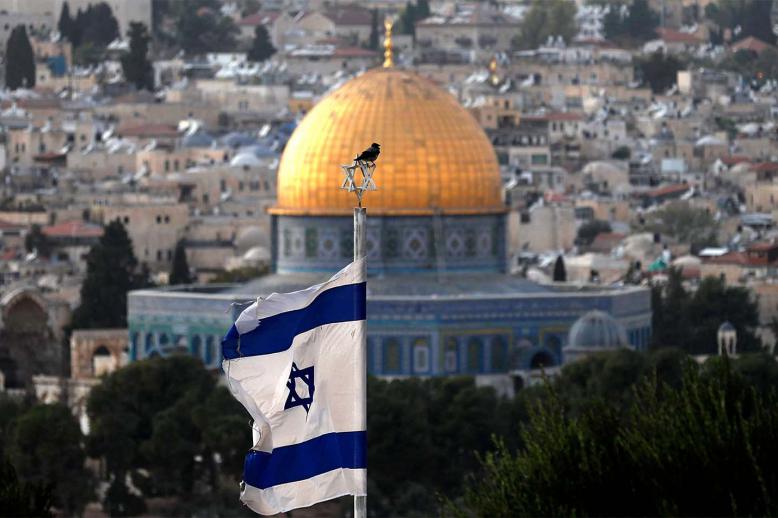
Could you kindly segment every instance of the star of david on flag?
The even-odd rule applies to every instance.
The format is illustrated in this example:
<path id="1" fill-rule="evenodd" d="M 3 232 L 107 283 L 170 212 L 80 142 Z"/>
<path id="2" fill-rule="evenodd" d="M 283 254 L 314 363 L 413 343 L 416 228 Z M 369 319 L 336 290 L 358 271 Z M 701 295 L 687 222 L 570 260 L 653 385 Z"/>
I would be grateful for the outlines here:
<path id="1" fill-rule="evenodd" d="M 287 385 L 289 392 L 284 408 L 286 410 L 298 406 L 302 406 L 305 410 L 307 415 L 313 402 L 313 395 L 315 390 L 314 379 L 314 370 L 313 366 L 303 369 L 299 369 L 293 361 Z M 297 382 L 298 378 L 307 389 L 307 394 L 303 393 L 303 395 L 298 394 L 298 389 Z"/>
<path id="2" fill-rule="evenodd" d="M 346 495 L 366 495 L 366 418 L 364 410 L 366 391 L 364 375 L 365 355 L 363 348 L 366 319 L 365 259 L 361 259 L 352 263 L 325 282 L 297 292 L 271 295 L 254 303 L 241 313 L 222 341 L 223 367 L 231 393 L 247 410 L 252 417 L 253 441 L 244 463 L 242 501 L 258 514 L 272 515 Z"/>

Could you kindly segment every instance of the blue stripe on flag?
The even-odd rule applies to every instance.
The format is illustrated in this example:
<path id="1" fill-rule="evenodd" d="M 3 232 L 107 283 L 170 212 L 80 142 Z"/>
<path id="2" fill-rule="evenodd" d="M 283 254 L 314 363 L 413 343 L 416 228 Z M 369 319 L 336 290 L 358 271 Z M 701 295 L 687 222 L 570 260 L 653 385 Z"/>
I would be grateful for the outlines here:
<path id="1" fill-rule="evenodd" d="M 366 455 L 366 431 L 334 432 L 325 434 L 301 443 L 282 447 L 274 448 L 272 453 L 251 450 L 245 459 L 243 479 L 245 483 L 260 489 L 264 489 L 281 484 L 303 480 L 340 468 L 363 469 L 367 468 Z"/>
<path id="2" fill-rule="evenodd" d="M 276 353 L 289 349 L 295 336 L 326 324 L 362 320 L 366 319 L 366 282 L 331 288 L 322 292 L 306 307 L 278 314 L 262 319 L 258 327 L 240 336 L 234 324 L 222 341 L 223 358 L 228 360 L 243 357 Z"/>

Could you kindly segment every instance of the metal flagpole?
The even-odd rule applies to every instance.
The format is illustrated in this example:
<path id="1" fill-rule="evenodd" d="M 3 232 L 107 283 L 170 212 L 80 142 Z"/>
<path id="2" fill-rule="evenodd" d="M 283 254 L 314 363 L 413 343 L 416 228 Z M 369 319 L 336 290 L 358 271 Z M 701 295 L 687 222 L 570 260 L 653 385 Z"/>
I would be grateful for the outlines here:
<path id="1" fill-rule="evenodd" d="M 354 209 L 354 259 L 355 261 L 366 256 L 366 208 L 360 206 Z M 367 354 L 366 331 L 366 320 L 361 323 L 362 328 L 362 341 L 361 345 L 363 353 L 361 356 L 362 362 L 357 368 L 361 370 L 362 390 L 363 397 L 362 402 L 363 408 L 362 408 L 364 423 L 363 429 L 367 431 L 366 415 L 367 417 L 366 398 L 366 363 Z M 366 495 L 364 496 L 354 496 L 354 518 L 366 518 Z"/>
<path id="2" fill-rule="evenodd" d="M 376 190 L 376 186 L 372 178 L 375 168 L 375 163 L 362 160 L 355 160 L 352 164 L 341 166 L 345 174 L 345 178 L 341 188 L 356 193 L 358 204 L 353 210 L 354 226 L 353 251 L 354 261 L 367 257 L 366 248 L 366 221 L 367 213 L 366 208 L 362 207 L 362 197 L 365 191 Z M 360 382 L 356 385 L 360 388 L 363 421 L 362 429 L 367 430 L 366 386 L 367 371 L 366 366 L 367 350 L 366 333 L 366 320 L 361 323 L 362 329 L 362 359 L 361 364 L 356 367 Z M 354 518 L 366 518 L 366 495 L 364 496 L 354 496 Z M 357 168 L 362 175 L 362 183 L 357 185 L 355 181 L 355 175 Z"/>

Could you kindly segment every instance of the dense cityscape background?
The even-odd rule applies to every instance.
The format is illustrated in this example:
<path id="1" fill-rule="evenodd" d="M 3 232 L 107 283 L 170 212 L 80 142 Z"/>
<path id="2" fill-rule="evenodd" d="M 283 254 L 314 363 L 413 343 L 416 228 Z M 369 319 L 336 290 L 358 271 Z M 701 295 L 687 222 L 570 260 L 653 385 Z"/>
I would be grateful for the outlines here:
<path id="1" fill-rule="evenodd" d="M 249 516 L 238 499 L 243 459 L 252 442 L 249 417 L 223 383 L 220 340 L 244 305 L 274 292 L 288 292 L 320 282 L 352 260 L 352 194 L 340 190 L 343 165 L 374 141 L 382 144 L 375 175 L 378 191 L 366 193 L 369 516 L 764 515 L 778 513 L 778 425 L 776 344 L 778 334 L 778 3 L 774 0 L 524 0 L 488 2 L 364 0 L 0 0 L 0 424 L 0 510 L 6 516 Z M 295 516 L 351 516 L 351 500 L 345 498 L 293 512 Z"/>

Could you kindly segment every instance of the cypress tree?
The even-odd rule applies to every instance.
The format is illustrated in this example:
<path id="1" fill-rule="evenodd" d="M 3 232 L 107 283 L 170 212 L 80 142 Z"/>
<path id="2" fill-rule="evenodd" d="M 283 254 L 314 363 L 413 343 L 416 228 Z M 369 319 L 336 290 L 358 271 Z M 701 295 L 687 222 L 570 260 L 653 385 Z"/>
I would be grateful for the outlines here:
<path id="1" fill-rule="evenodd" d="M 142 270 L 139 274 L 138 263 L 133 251 L 132 242 L 121 221 L 116 220 L 106 225 L 104 234 L 87 255 L 87 274 L 80 291 L 80 304 L 73 313 L 70 329 L 108 328 L 121 328 L 127 326 L 127 291 L 143 287 L 146 283 Z"/>
<path id="2" fill-rule="evenodd" d="M 379 18 L 377 9 L 373 9 L 371 15 L 371 30 L 368 43 L 368 48 L 372 50 L 378 50 L 379 46 L 379 27 L 378 18 Z"/>
<path id="3" fill-rule="evenodd" d="M 142 23 L 138 22 L 131 22 L 128 34 L 130 41 L 130 48 L 129 53 L 123 56 L 121 60 L 124 75 L 126 80 L 134 85 L 139 89 L 145 88 L 148 90 L 153 90 L 153 81 L 152 66 L 148 58 L 149 37 L 146 26 Z"/>
<path id="4" fill-rule="evenodd" d="M 249 60 L 261 62 L 271 57 L 276 51 L 271 41 L 267 30 L 265 26 L 260 24 L 255 29 L 255 34 L 252 46 L 249 50 L 248 55 Z"/>
<path id="5" fill-rule="evenodd" d="M 35 64 L 33 51 L 27 35 L 26 29 L 24 25 L 19 25 L 14 28 L 9 37 L 6 48 L 5 79 L 6 87 L 12 90 L 22 87 L 27 88 L 33 88 L 35 85 Z"/>
<path id="6" fill-rule="evenodd" d="M 104 47 L 119 37 L 119 30 L 118 23 L 109 5 L 103 1 L 93 6 L 91 4 L 84 13 L 83 20 L 81 27 L 83 31 L 82 38 L 82 42 L 89 42 L 100 47 Z"/>
<path id="7" fill-rule="evenodd" d="M 559 255 L 556 260 L 554 267 L 553 276 L 553 282 L 566 282 L 566 270 L 564 260 L 562 256 L 563 255 Z"/>
<path id="8" fill-rule="evenodd" d="M 173 285 L 182 284 L 191 284 L 194 280 L 191 274 L 186 255 L 183 241 L 182 240 L 177 243 L 174 254 L 172 266 L 172 269 L 169 276 L 169 284 Z"/>
<path id="9" fill-rule="evenodd" d="M 58 23 L 58 30 L 62 38 L 72 42 L 71 40 L 71 36 L 73 21 L 71 17 L 68 3 L 64 2 L 62 6 L 60 17 Z"/>
<path id="10" fill-rule="evenodd" d="M 84 12 L 79 8 L 77 11 L 76 15 L 72 20 L 70 31 L 69 39 L 74 49 L 80 46 L 83 39 L 84 28 L 86 20 Z"/>

